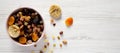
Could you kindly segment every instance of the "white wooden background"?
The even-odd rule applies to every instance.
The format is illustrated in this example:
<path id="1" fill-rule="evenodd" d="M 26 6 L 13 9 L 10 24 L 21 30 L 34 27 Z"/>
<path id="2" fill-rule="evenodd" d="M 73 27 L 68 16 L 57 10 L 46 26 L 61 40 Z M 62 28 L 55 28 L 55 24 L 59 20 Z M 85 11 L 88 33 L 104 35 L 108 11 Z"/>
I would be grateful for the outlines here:
<path id="1" fill-rule="evenodd" d="M 54 53 L 120 53 L 120 5 L 120 0 L 0 0 L 0 53 L 31 53 L 32 49 L 33 51 L 34 49 L 35 53 L 39 53 L 40 48 L 41 48 L 42 43 L 38 43 L 37 47 L 35 48 L 34 46 L 28 47 L 23 47 L 19 46 L 12 42 L 7 33 L 6 32 L 6 20 L 9 14 L 14 10 L 21 7 L 30 7 L 36 10 L 41 14 L 44 19 L 46 28 L 46 35 L 47 33 L 50 38 L 53 35 L 58 35 L 59 33 L 59 31 L 63 30 L 64 32 L 64 36 L 63 38 L 68 40 L 68 45 L 63 47 L 64 48 L 59 48 L 58 46 L 55 48 Z M 50 17 L 48 12 L 50 4 L 51 5 L 53 4 L 58 4 L 62 9 L 62 19 L 57 21 L 56 22 L 56 27 L 53 27 L 50 23 Z M 74 18 L 74 22 L 72 27 L 68 28 L 65 26 L 64 21 L 68 16 L 72 16 Z"/>

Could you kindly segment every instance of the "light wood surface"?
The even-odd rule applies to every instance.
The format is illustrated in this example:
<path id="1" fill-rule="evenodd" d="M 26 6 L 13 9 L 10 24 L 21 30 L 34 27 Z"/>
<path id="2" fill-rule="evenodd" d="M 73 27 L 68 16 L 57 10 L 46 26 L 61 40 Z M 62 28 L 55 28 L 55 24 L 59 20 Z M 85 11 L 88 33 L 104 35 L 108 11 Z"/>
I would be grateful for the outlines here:
<path id="1" fill-rule="evenodd" d="M 30 7 L 38 11 L 42 16 L 45 22 L 45 27 L 46 25 L 45 31 L 48 36 L 51 43 L 53 43 L 55 42 L 50 39 L 52 35 L 59 35 L 59 33 L 62 29 L 64 31 L 64 35 L 63 39 L 67 39 L 68 41 L 68 45 L 61 48 L 57 45 L 58 46 L 54 49 L 54 53 L 120 53 L 120 5 L 120 0 L 0 0 L 0 53 L 31 53 L 34 49 L 35 53 L 39 53 L 40 48 L 41 49 L 42 44 L 40 41 L 37 45 L 37 47 L 32 46 L 30 47 L 22 47 L 12 42 L 8 35 L 6 31 L 6 21 L 11 12 L 18 8 L 23 7 Z M 50 17 L 48 12 L 49 8 L 52 4 L 58 4 L 62 9 L 62 19 L 56 21 L 56 25 L 54 28 L 50 23 Z M 74 21 L 73 25 L 69 28 L 66 27 L 64 23 L 64 20 L 68 17 L 69 17 L 72 16 L 74 20 Z M 59 44 L 59 43 L 60 42 L 56 43 Z"/>

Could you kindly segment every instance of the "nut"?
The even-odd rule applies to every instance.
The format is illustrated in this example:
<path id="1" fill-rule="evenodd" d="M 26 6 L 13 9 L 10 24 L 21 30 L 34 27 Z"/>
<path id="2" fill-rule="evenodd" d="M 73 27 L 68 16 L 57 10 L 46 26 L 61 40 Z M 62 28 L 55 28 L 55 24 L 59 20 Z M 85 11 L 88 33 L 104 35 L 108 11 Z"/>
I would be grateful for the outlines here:
<path id="1" fill-rule="evenodd" d="M 28 44 L 32 44 L 32 40 L 28 40 L 27 43 Z"/>
<path id="2" fill-rule="evenodd" d="M 59 34 L 62 35 L 63 35 L 63 31 L 60 31 Z"/>
<path id="3" fill-rule="evenodd" d="M 56 47 L 56 44 L 53 44 L 53 47 Z"/>
<path id="4" fill-rule="evenodd" d="M 55 40 L 55 36 L 53 35 L 52 34 L 52 39 Z"/>
<path id="5" fill-rule="evenodd" d="M 25 19 L 25 21 L 30 21 L 31 17 L 30 16 L 26 16 Z"/>
<path id="6" fill-rule="evenodd" d="M 51 18 L 50 22 L 53 23 L 54 23 L 54 20 Z"/>
<path id="7" fill-rule="evenodd" d="M 35 44 L 34 47 L 37 47 L 37 44 Z"/>
<path id="8" fill-rule="evenodd" d="M 63 40 L 62 43 L 65 45 L 67 45 L 67 40 Z"/>
<path id="9" fill-rule="evenodd" d="M 62 44 L 60 42 L 60 46 L 62 49 Z"/>
<path id="10" fill-rule="evenodd" d="M 40 49 L 40 53 L 43 53 L 42 49 L 41 51 Z"/>

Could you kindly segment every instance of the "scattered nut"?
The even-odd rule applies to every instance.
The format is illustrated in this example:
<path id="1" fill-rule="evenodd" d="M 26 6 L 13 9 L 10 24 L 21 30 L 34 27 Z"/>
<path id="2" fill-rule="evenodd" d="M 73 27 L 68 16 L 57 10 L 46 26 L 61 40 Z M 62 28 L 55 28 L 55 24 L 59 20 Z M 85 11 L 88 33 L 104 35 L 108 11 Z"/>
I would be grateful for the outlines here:
<path id="1" fill-rule="evenodd" d="M 53 47 L 56 47 L 56 44 L 53 44 Z"/>
<path id="2" fill-rule="evenodd" d="M 53 23 L 54 23 L 54 20 L 51 18 L 50 22 Z"/>
<path id="3" fill-rule="evenodd" d="M 47 45 L 44 45 L 44 48 L 47 48 Z"/>
<path id="4" fill-rule="evenodd" d="M 35 44 L 34 47 L 37 47 L 37 44 Z"/>
<path id="5" fill-rule="evenodd" d="M 42 49 L 41 51 L 40 49 L 40 53 L 43 53 Z"/>
<path id="6" fill-rule="evenodd" d="M 60 40 L 60 36 L 57 36 L 58 40 Z"/>
<path id="7" fill-rule="evenodd" d="M 72 25 L 73 23 L 73 19 L 74 18 L 70 17 L 66 19 L 65 22 L 66 26 L 68 26 L 68 27 Z"/>
<path id="8" fill-rule="evenodd" d="M 55 40 L 55 36 L 53 35 L 52 34 L 52 39 Z"/>
<path id="9" fill-rule="evenodd" d="M 62 43 L 65 45 L 67 45 L 67 40 L 63 40 Z"/>
<path id="10" fill-rule="evenodd" d="M 53 49 L 51 49 L 47 52 L 49 53 L 53 53 Z"/>
<path id="11" fill-rule="evenodd" d="M 53 26 L 56 26 L 56 23 L 53 23 Z"/>
<path id="12" fill-rule="evenodd" d="M 43 51 L 46 52 L 47 48 L 43 48 Z"/>
<path id="13" fill-rule="evenodd" d="M 47 42 L 47 46 L 51 45 L 49 44 L 51 43 Z"/>
<path id="14" fill-rule="evenodd" d="M 62 44 L 60 42 L 60 46 L 62 49 Z"/>
<path id="15" fill-rule="evenodd" d="M 62 35 L 63 35 L 63 31 L 60 31 L 59 34 Z"/>

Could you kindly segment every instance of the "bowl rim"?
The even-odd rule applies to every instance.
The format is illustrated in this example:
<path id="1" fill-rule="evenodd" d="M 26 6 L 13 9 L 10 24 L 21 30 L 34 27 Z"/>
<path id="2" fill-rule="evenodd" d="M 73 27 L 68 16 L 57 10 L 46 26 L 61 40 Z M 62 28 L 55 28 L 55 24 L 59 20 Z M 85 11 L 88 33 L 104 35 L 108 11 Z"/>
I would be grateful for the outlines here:
<path id="1" fill-rule="evenodd" d="M 43 18 L 39 12 L 35 9 L 30 7 L 20 7 L 15 9 L 9 14 L 9 16 L 7 18 L 6 25 L 7 35 L 9 35 L 9 38 L 16 44 L 20 46 L 31 46 L 36 44 L 44 37 L 45 33 L 45 23 Z M 44 28 L 42 32 L 41 37 L 39 37 L 39 39 L 35 42 L 30 43 L 32 44 L 22 44 L 12 39 L 8 31 L 8 22 L 9 18 L 14 12 L 18 10 L 23 9 L 24 8 L 31 9 L 38 13 L 40 16 L 43 22 L 43 24 Z"/>

